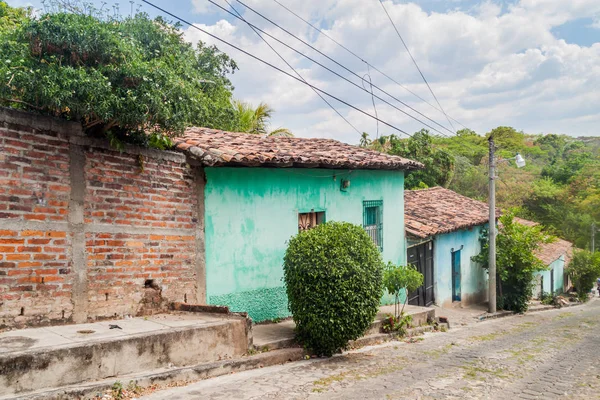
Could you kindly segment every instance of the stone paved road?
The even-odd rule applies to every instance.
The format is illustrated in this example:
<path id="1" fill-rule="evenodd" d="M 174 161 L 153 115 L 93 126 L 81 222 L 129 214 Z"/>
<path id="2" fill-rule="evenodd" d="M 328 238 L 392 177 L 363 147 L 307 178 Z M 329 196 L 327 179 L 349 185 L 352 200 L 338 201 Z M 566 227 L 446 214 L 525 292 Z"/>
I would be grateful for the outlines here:
<path id="1" fill-rule="evenodd" d="M 394 342 L 363 349 L 328 359 L 309 360 L 235 374 L 199 382 L 188 386 L 156 392 L 144 399 L 411 399 L 600 399 L 600 301 L 594 301 L 585 306 L 512 317 L 478 323 L 443 333 L 428 334 L 416 343 Z"/>

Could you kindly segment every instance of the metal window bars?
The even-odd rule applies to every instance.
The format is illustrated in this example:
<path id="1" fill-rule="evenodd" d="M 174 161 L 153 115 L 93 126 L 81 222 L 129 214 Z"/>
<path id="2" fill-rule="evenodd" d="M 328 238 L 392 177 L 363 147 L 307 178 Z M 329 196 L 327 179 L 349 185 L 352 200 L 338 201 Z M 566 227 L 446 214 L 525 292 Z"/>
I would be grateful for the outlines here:
<path id="1" fill-rule="evenodd" d="M 380 251 L 383 251 L 383 200 L 371 200 L 369 201 L 363 201 L 363 227 Z"/>

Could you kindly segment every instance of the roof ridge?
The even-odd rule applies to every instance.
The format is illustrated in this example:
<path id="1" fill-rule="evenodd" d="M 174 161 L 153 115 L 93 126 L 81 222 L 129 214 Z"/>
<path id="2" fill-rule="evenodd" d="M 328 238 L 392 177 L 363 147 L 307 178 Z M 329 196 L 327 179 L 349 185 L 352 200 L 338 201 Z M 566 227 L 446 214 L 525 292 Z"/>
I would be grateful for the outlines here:
<path id="1" fill-rule="evenodd" d="M 275 167 L 296 167 L 344 169 L 389 170 L 410 170 L 419 169 L 424 167 L 422 163 L 399 156 L 392 155 L 346 143 L 333 138 L 273 137 L 199 127 L 190 127 L 185 130 L 182 136 L 174 137 L 175 150 L 181 151 L 196 159 L 206 166 L 221 166 L 230 165 L 254 167 L 260 166 Z M 235 157 L 228 157 L 227 154 L 235 154 Z"/>

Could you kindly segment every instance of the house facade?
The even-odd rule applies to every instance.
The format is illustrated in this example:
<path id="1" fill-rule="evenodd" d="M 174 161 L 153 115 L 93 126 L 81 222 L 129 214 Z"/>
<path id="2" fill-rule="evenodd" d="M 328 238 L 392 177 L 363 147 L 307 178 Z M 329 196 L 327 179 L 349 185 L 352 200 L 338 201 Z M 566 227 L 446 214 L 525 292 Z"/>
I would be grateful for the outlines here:
<path id="1" fill-rule="evenodd" d="M 434 304 L 444 307 L 449 307 L 457 304 L 466 305 L 479 303 L 487 301 L 488 280 L 487 271 L 470 259 L 481 252 L 482 244 L 482 235 L 487 228 L 489 219 L 489 208 L 485 203 L 465 197 L 445 188 L 435 187 L 421 190 L 410 190 L 405 192 L 405 218 L 407 241 L 407 261 L 416 266 L 418 270 L 424 274 L 424 285 L 414 293 L 409 294 L 409 304 L 428 306 Z"/>
<path id="2" fill-rule="evenodd" d="M 269 138 L 245 134 L 198 129 L 191 129 L 177 141 L 177 147 L 202 164 L 206 182 L 204 187 L 206 296 L 207 304 L 227 305 L 231 310 L 248 312 L 255 322 L 289 316 L 282 264 L 288 240 L 302 230 L 326 221 L 344 221 L 363 226 L 381 251 L 384 260 L 399 264 L 405 263 L 404 214 L 398 210 L 404 210 L 404 171 L 420 167 L 418 163 L 325 139 Z"/>
<path id="3" fill-rule="evenodd" d="M 287 240 L 300 230 L 328 220 L 347 221 L 364 226 L 381 250 L 385 260 L 400 264 L 405 261 L 403 206 L 404 171 L 422 167 L 419 163 L 326 139 L 270 138 L 193 128 L 177 139 L 173 151 L 150 150 L 127 145 L 122 152 L 110 147 L 106 140 L 87 137 L 78 123 L 0 107 L 0 330 L 5 328 L 90 321 L 159 312 L 171 303 L 228 305 L 233 311 L 246 311 L 257 321 L 289 315 L 282 276 L 282 262 Z"/>

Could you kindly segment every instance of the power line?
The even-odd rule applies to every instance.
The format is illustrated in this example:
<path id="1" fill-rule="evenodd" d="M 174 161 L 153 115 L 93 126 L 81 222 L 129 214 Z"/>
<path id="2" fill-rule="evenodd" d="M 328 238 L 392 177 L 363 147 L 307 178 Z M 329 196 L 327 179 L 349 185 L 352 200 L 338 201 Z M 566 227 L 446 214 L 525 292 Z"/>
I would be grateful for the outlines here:
<path id="1" fill-rule="evenodd" d="M 441 110 L 445 115 L 453 130 L 455 130 L 452 123 L 443 109 L 440 103 L 429 84 L 426 79 L 409 49 L 392 19 L 384 5 L 383 0 L 379 0 L 380 3 L 383 9 L 395 30 L 397 34 L 405 48 L 418 71 L 429 90 L 432 95 L 436 101 Z"/>
<path id="2" fill-rule="evenodd" d="M 318 65 L 347 82 L 373 96 L 418 122 L 446 137 L 448 136 L 436 128 L 422 121 L 410 114 L 371 92 L 328 67 L 318 61 L 303 53 L 253 24 L 234 14 L 218 4 L 213 0 L 207 0 L 211 3 L 236 18 L 245 22 L 254 29 L 270 37 L 281 44 L 300 55 Z M 329 59 L 363 81 L 365 77 L 362 77 L 314 47 L 310 44 L 295 35 L 239 0 L 237 2 L 296 39 Z M 373 87 L 384 93 L 435 124 L 453 134 L 454 132 L 405 103 L 372 83 Z"/>
<path id="3" fill-rule="evenodd" d="M 297 81 L 302 83 L 339 102 L 355 110 L 380 122 L 385 125 L 410 137 L 412 137 L 412 135 L 401 129 L 345 101 L 295 76 L 274 65 L 223 39 L 197 26 L 154 4 L 147 0 L 140 0 L 143 2 L 156 9 L 205 34 L 216 40 L 229 46 L 254 59 L 280 72 Z"/>
<path id="4" fill-rule="evenodd" d="M 378 116 L 378 114 L 373 93 L 373 86 L 369 68 L 368 67 L 368 72 L 364 77 L 363 75 L 363 80 L 362 85 L 364 89 L 365 76 L 368 77 L 369 81 L 368 81 L 370 86 L 371 98 L 374 110 L 375 116 Z M 376 138 L 379 138 L 379 124 L 377 121 L 376 126 Z"/>
<path id="5" fill-rule="evenodd" d="M 299 78 L 306 82 L 306 81 L 298 71 L 289 63 L 285 59 L 279 52 L 272 47 L 269 43 L 249 22 L 244 19 L 241 15 L 231 4 L 228 0 L 224 0 L 228 5 L 239 17 L 243 21 L 247 23 L 250 27 L 274 53 L 290 68 L 294 71 Z M 338 110 L 317 91 L 314 88 L 310 88 L 337 114 L 361 136 L 362 133 L 342 115 Z"/>
<path id="6" fill-rule="evenodd" d="M 431 107 L 449 117 L 444 111 L 434 105 L 390 76 L 367 61 L 344 45 L 339 42 L 304 18 L 277 0 L 272 0 L 277 4 L 296 17 L 340 47 L 356 58 L 365 63 L 380 74 L 396 84 L 416 97 Z M 464 128 L 468 129 L 466 126 L 450 116 L 450 119 L 462 126 Z"/>
<path id="7" fill-rule="evenodd" d="M 361 89 L 409 117 L 442 135 L 447 136 L 437 129 L 429 125 L 394 105 L 353 82 L 344 76 L 338 73 L 314 59 L 301 52 L 270 34 L 261 29 L 255 25 L 250 24 L 255 28 L 288 48 L 325 69 L 335 75 L 341 78 L 360 89 Z M 300 38 L 254 9 L 243 2 L 239 0 L 234 0 L 266 21 L 270 23 L 300 42 L 309 47 L 320 54 L 341 67 L 362 81 L 364 78 L 332 58 L 304 40 Z M 373 87 L 392 98 L 433 123 L 453 134 L 454 132 L 404 102 L 396 97 L 377 86 L 373 84 Z M 212 0 L 208 1 L 236 18 L 241 19 Z"/>

